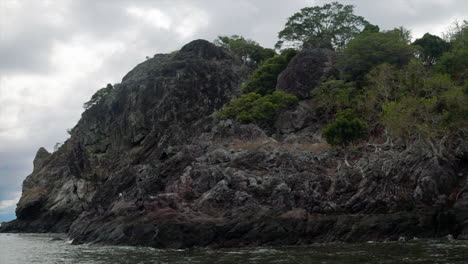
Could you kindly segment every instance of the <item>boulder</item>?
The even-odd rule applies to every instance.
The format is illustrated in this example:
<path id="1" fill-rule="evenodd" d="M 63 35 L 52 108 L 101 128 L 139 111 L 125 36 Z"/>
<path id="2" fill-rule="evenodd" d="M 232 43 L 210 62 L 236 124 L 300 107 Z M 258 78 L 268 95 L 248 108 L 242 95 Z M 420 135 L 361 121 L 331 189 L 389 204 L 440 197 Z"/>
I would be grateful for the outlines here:
<path id="1" fill-rule="evenodd" d="M 325 49 L 305 49 L 297 54 L 289 63 L 286 69 L 279 75 L 276 89 L 282 91 L 295 95 L 300 99 L 307 99 L 310 95 L 310 91 L 316 87 L 324 78 L 328 78 L 333 76 L 337 76 L 339 72 L 336 66 L 338 56 L 335 52 Z"/>

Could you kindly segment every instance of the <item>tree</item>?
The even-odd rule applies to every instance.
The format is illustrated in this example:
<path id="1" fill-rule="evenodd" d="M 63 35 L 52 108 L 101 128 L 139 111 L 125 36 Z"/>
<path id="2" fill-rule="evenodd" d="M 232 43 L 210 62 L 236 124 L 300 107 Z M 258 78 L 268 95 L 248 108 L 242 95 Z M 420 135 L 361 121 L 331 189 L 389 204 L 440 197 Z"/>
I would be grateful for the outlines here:
<path id="1" fill-rule="evenodd" d="M 254 72 L 249 80 L 244 86 L 242 90 L 243 93 L 247 93 L 254 92 L 263 95 L 270 94 L 276 90 L 277 79 L 279 75 L 287 66 L 294 53 L 289 50 L 283 54 L 275 56 L 264 61 Z"/>
<path id="2" fill-rule="evenodd" d="M 357 108 L 359 104 L 356 100 L 359 100 L 359 92 L 356 88 L 354 83 L 350 82 L 345 82 L 342 80 L 331 79 L 322 81 L 318 86 L 311 91 L 311 109 L 319 120 L 323 120 L 325 122 L 329 122 L 333 120 L 337 112 L 350 108 Z"/>
<path id="3" fill-rule="evenodd" d="M 424 97 L 424 95 L 428 91 L 424 91 L 425 83 L 429 77 L 428 74 L 428 69 L 424 66 L 422 61 L 415 58 L 411 58 L 407 65 L 404 66 L 400 72 L 400 92 L 399 96 L 403 96 L 408 94 L 416 96 Z"/>
<path id="4" fill-rule="evenodd" d="M 385 63 L 396 66 L 401 67 L 407 64 L 414 55 L 415 51 L 415 47 L 408 45 L 407 32 L 402 32 L 402 29 L 393 29 L 395 30 L 375 33 L 366 33 L 360 34 L 354 39 L 350 41 L 344 50 L 343 55 L 339 62 L 344 71 L 345 79 L 349 80 L 356 81 L 360 84 L 365 80 L 365 76 L 373 67 Z"/>
<path id="5" fill-rule="evenodd" d="M 394 66 L 387 63 L 383 63 L 375 67 L 366 75 L 366 79 L 368 84 L 368 89 L 375 90 L 377 93 L 379 103 L 386 103 L 395 99 L 395 95 L 397 87 L 398 76 L 397 71 Z"/>
<path id="6" fill-rule="evenodd" d="M 278 33 L 279 40 L 276 44 L 276 48 L 281 49 L 286 47 L 301 48 L 332 48 L 339 49 L 344 47 L 350 39 L 354 38 L 368 22 L 363 17 L 354 15 L 354 5 L 343 5 L 337 2 L 333 2 L 322 6 L 307 7 L 302 9 L 289 18 L 283 30 Z"/>
<path id="7" fill-rule="evenodd" d="M 345 109 L 345 110 L 338 112 L 334 121 L 326 126 L 323 131 L 323 135 L 329 144 L 336 146 L 340 146 L 345 147 L 351 144 L 353 144 L 361 140 L 365 140 L 368 138 L 367 127 L 366 122 L 356 117 L 356 113 L 351 109 Z"/>
<path id="8" fill-rule="evenodd" d="M 242 59 L 244 63 L 257 65 L 268 58 L 273 57 L 276 53 L 273 49 L 263 48 L 258 43 L 254 41 L 249 39 L 245 39 L 244 37 L 236 35 L 230 36 L 217 36 L 219 37 L 213 41 L 218 46 L 225 48 L 229 50 L 238 56 Z"/>
<path id="9" fill-rule="evenodd" d="M 457 20 L 455 20 L 448 29 L 446 33 L 445 31 L 443 34 L 443 38 L 447 41 L 452 42 L 458 38 L 468 27 L 468 20 L 464 20 L 461 22 Z"/>
<path id="10" fill-rule="evenodd" d="M 368 138 L 367 123 L 364 121 L 356 117 L 355 111 L 351 109 L 347 109 L 337 113 L 335 121 L 327 125 L 323 130 L 322 134 L 330 145 L 339 146 L 345 149 L 345 156 L 344 160 L 346 165 L 349 166 L 347 159 L 347 153 L 346 149 L 350 144 L 354 144 L 362 140 L 367 140 Z"/>
<path id="11" fill-rule="evenodd" d="M 447 73 L 451 75 L 460 85 L 464 83 L 465 79 L 468 79 L 468 21 L 464 21 L 463 24 L 456 23 L 454 27 L 451 32 L 446 35 L 449 36 L 451 48 L 450 52 L 444 53 L 439 60 L 439 63 L 435 66 L 435 70 L 440 73 Z"/>
<path id="12" fill-rule="evenodd" d="M 114 88 L 111 84 L 107 84 L 107 86 L 98 90 L 91 98 L 88 102 L 84 103 L 83 107 L 84 109 L 88 109 L 94 105 L 95 105 L 100 102 L 111 93 Z"/>
<path id="13" fill-rule="evenodd" d="M 366 25 L 362 31 L 361 34 L 376 33 L 380 32 L 380 29 L 378 25 L 374 25 L 369 23 L 369 24 Z"/>
<path id="14" fill-rule="evenodd" d="M 413 46 L 414 45 L 419 47 L 419 55 L 424 64 L 430 66 L 434 65 L 439 58 L 444 54 L 442 53 L 448 52 L 450 48 L 450 44 L 444 40 L 437 36 L 426 33 L 423 37 L 418 39 L 413 42 Z"/>

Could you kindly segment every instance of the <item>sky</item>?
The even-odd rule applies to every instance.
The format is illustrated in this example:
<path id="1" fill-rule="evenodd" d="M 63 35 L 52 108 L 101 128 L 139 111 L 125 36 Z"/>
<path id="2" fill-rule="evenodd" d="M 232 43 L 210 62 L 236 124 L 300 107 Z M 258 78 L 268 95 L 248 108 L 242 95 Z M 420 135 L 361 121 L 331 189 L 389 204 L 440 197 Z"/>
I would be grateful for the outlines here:
<path id="1" fill-rule="evenodd" d="M 175 51 L 192 40 L 201 38 L 212 41 L 219 35 L 240 35 L 255 40 L 265 47 L 273 47 L 277 39 L 277 33 L 283 28 L 287 18 L 302 8 L 332 2 L 321 0 L 124 0 L 0 0 L 0 222 L 13 219 L 15 206 L 20 196 L 22 180 L 32 171 L 32 162 L 37 150 L 42 146 L 52 152 L 54 144 L 67 140 L 67 130 L 76 124 L 83 110 L 82 106 L 95 91 L 109 83 L 118 83 L 125 74 L 148 56 Z M 390 1 L 362 0 L 341 0 L 341 4 L 355 4 L 355 13 L 364 17 L 373 24 L 378 24 L 382 30 L 403 26 L 411 30 L 415 38 L 420 37 L 425 33 L 442 34 L 454 20 L 468 19 L 468 0 L 394 0 Z"/>

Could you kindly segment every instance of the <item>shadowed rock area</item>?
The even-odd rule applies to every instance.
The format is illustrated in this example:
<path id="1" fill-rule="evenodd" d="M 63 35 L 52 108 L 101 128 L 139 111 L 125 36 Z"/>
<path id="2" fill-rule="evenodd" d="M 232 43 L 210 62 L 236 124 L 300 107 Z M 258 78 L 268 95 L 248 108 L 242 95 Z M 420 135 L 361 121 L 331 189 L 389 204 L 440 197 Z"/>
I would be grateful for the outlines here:
<path id="1" fill-rule="evenodd" d="M 337 59 L 337 54 L 331 50 L 323 49 L 307 49 L 300 52 L 299 55 L 294 57 L 288 65 L 288 67 L 278 76 L 277 89 L 289 93 L 296 95 L 300 99 L 307 99 L 310 95 L 310 91 L 316 87 L 323 78 L 327 78 L 338 75 L 340 70 L 336 67 Z"/>
<path id="2" fill-rule="evenodd" d="M 272 136 L 255 125 L 241 125 L 229 120 L 218 123 L 212 115 L 237 95 L 250 73 L 240 59 L 204 40 L 195 40 L 173 54 L 159 54 L 135 67 L 108 96 L 85 111 L 69 138 L 59 150 L 51 154 L 40 148 L 34 163 L 34 171 L 23 183 L 23 194 L 16 211 L 18 219 L 0 226 L 1 232 L 67 232 L 74 243 L 97 243 L 180 248 L 198 246 L 224 247 L 266 245 L 278 245 L 338 241 L 396 240 L 400 237 L 440 237 L 452 234 L 458 238 L 468 238 L 467 147 L 462 145 L 449 157 L 439 157 L 422 151 L 401 149 L 387 145 L 361 145 L 349 152 L 350 167 L 344 164 L 344 153 L 329 147 L 320 136 L 321 126 L 307 111 L 308 101 L 301 101 L 296 109 L 282 113 L 275 124 L 277 132 Z M 334 73 L 335 53 L 325 50 L 310 50 L 299 53 L 279 77 L 277 89 L 297 95 L 301 99 L 307 98 L 319 79 Z"/>

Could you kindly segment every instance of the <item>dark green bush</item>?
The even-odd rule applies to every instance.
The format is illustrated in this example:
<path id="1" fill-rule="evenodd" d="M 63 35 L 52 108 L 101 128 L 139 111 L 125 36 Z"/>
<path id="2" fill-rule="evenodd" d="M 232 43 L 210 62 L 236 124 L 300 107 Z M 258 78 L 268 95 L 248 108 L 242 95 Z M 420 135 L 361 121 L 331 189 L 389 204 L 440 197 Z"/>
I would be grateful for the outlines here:
<path id="1" fill-rule="evenodd" d="M 294 55 L 295 53 L 289 51 L 281 55 L 277 55 L 264 61 L 259 67 L 255 70 L 250 79 L 244 86 L 242 92 L 245 93 L 249 93 L 254 92 L 263 95 L 271 94 L 275 90 L 277 82 L 278 75 L 286 68 L 289 61 Z"/>
<path id="2" fill-rule="evenodd" d="M 233 119 L 241 123 L 255 123 L 264 127 L 271 126 L 276 119 L 280 111 L 297 104 L 298 100 L 296 96 L 280 91 L 276 91 L 271 94 L 264 96 L 262 96 L 254 92 L 242 95 L 238 98 L 230 102 L 223 110 L 218 113 L 217 118 L 221 120 Z"/>
<path id="3" fill-rule="evenodd" d="M 336 146 L 340 146 L 345 147 L 349 145 L 349 144 L 353 144 L 361 140 L 366 140 L 368 137 L 367 127 L 367 123 L 356 116 L 355 112 L 351 109 L 347 109 L 337 113 L 335 121 L 329 124 L 325 127 L 323 131 L 323 135 L 329 144 Z"/>

